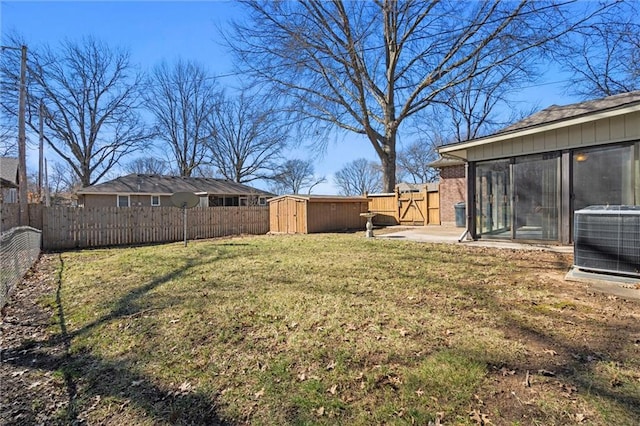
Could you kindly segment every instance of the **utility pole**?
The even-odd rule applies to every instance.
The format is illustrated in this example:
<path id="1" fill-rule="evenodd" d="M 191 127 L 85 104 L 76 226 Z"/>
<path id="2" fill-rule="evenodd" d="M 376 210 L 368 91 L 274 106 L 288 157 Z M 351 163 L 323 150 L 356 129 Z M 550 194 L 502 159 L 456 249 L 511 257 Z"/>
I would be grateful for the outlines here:
<path id="1" fill-rule="evenodd" d="M 41 204 L 44 198 L 43 187 L 43 161 L 44 157 L 43 152 L 43 144 L 44 138 L 43 127 L 45 107 L 43 102 L 41 100 L 39 107 L 39 159 L 38 182 L 38 200 Z"/>
<path id="2" fill-rule="evenodd" d="M 23 44 L 20 48 L 8 46 L 0 46 L 2 50 L 7 49 L 21 51 L 19 90 L 18 119 L 18 179 L 19 223 L 22 227 L 29 225 L 27 180 L 26 163 L 26 130 L 25 126 L 26 104 L 26 82 L 27 60 L 27 46 Z"/>
<path id="3" fill-rule="evenodd" d="M 29 225 L 27 190 L 26 155 L 26 131 L 25 126 L 26 104 L 26 79 L 27 57 L 27 46 L 21 45 L 21 52 L 20 82 L 19 93 L 18 126 L 19 185 L 20 225 L 25 226 Z"/>

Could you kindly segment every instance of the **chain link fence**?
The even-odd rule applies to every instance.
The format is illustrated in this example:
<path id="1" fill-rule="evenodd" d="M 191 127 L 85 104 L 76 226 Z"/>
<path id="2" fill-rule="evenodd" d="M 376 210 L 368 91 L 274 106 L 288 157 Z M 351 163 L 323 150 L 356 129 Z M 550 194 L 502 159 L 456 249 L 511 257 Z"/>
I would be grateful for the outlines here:
<path id="1" fill-rule="evenodd" d="M 1 234 L 0 239 L 0 308 L 4 307 L 11 293 L 26 273 L 32 266 L 38 258 L 41 250 L 41 231 L 27 226 L 13 228 L 8 231 Z"/>

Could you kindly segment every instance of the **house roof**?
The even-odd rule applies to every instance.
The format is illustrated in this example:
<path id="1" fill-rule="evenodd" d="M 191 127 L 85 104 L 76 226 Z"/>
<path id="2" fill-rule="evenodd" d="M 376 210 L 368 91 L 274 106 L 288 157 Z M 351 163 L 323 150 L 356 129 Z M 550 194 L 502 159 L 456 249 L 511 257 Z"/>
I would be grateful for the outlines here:
<path id="1" fill-rule="evenodd" d="M 439 159 L 435 161 L 428 164 L 429 167 L 438 168 L 449 167 L 463 165 L 466 163 L 463 160 L 451 158 L 441 157 Z"/>
<path id="2" fill-rule="evenodd" d="M 86 187 L 77 192 L 82 195 L 93 194 L 141 194 L 170 195 L 176 192 L 206 193 L 212 195 L 246 195 L 251 194 L 267 196 L 273 196 L 274 194 L 242 184 L 223 179 L 192 177 L 169 176 L 138 174 L 129 174 L 110 181 Z"/>
<path id="3" fill-rule="evenodd" d="M 18 188 L 18 159 L 10 157 L 0 157 L 0 187 L 11 187 Z"/>
<path id="4" fill-rule="evenodd" d="M 333 203 L 344 202 L 368 202 L 368 198 L 361 196 L 349 196 L 327 195 L 309 195 L 291 194 L 286 195 L 282 195 L 268 200 L 268 202 L 272 202 L 276 200 L 280 200 L 286 198 L 292 198 L 304 201 L 313 202 L 329 202 Z"/>
<path id="5" fill-rule="evenodd" d="M 640 91 L 635 91 L 611 96 L 599 99 L 578 103 L 563 106 L 553 105 L 521 120 L 497 132 L 498 133 L 504 133 L 567 119 L 621 107 L 640 102 Z"/>
<path id="6" fill-rule="evenodd" d="M 593 100 L 562 106 L 553 105 L 505 128 L 493 134 L 483 137 L 440 147 L 437 151 L 442 155 L 457 156 L 468 148 L 523 136 L 603 119 L 633 112 L 640 111 L 640 91 L 634 91 Z"/>

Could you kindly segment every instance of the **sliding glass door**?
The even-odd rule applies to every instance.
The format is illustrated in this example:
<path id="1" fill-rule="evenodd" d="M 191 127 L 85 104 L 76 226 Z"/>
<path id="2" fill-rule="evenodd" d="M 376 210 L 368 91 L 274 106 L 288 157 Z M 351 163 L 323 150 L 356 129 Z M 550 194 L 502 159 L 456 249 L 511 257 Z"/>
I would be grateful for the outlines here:
<path id="1" fill-rule="evenodd" d="M 508 160 L 502 160 L 477 164 L 476 172 L 476 231 L 484 238 L 489 238 L 493 237 L 502 238 L 510 238 L 511 228 L 511 213 L 509 200 L 510 188 L 510 164 Z"/>
<path id="2" fill-rule="evenodd" d="M 551 155 L 519 157 L 511 160 L 502 160 L 478 163 L 476 167 L 476 233 L 483 238 L 490 238 L 528 240 L 557 240 L 559 232 L 560 188 L 560 157 L 556 154 Z"/>
<path id="3" fill-rule="evenodd" d="M 516 158 L 513 166 L 514 212 L 514 239 L 527 240 L 557 240 L 559 227 L 560 164 L 558 155 L 546 155 L 544 156 L 533 156 Z"/>

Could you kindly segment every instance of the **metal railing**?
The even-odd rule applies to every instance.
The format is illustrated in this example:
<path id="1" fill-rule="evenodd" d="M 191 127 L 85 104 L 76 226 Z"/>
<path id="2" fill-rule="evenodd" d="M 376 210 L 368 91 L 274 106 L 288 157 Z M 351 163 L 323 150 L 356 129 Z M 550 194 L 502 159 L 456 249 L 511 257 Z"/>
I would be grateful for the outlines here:
<path id="1" fill-rule="evenodd" d="M 41 250 L 41 239 L 42 233 L 40 230 L 26 226 L 12 228 L 8 231 L 1 234 L 0 239 L 0 308 L 4 307 L 7 302 L 10 295 L 29 269 L 31 268 L 38 258 Z"/>

